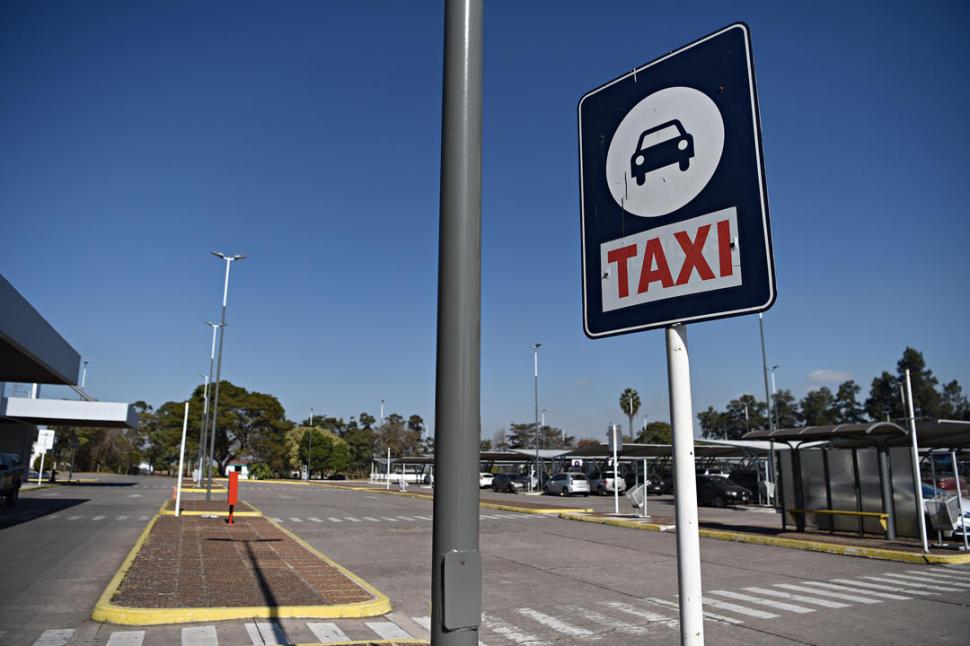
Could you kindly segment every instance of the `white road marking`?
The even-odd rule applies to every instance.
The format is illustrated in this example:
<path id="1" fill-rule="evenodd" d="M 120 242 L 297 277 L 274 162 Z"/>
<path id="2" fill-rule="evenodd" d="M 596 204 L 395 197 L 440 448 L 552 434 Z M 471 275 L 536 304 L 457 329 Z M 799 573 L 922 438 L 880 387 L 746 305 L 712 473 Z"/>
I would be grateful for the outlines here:
<path id="1" fill-rule="evenodd" d="M 746 587 L 744 590 L 764 595 L 808 603 L 834 609 L 852 607 L 848 604 L 842 603 L 819 598 L 789 593 L 787 592 L 760 587 Z"/>
<path id="2" fill-rule="evenodd" d="M 963 591 L 959 588 L 950 587 L 944 586 L 936 586 L 917 583 L 906 580 L 902 580 L 895 578 L 880 577 L 872 576 L 864 576 L 865 579 L 875 581 L 882 583 L 886 583 L 898 585 L 904 585 L 908 587 L 946 592 Z"/>
<path id="3" fill-rule="evenodd" d="M 967 581 L 967 574 L 946 573 L 935 571 L 928 571 L 924 572 L 917 570 L 911 570 L 907 572 L 914 574 L 921 574 L 926 576 L 937 577 L 948 580 L 952 580 L 955 579 L 961 581 Z"/>
<path id="4" fill-rule="evenodd" d="M 149 517 L 145 515 L 141 515 L 138 519 L 140 521 L 145 521 L 149 520 Z"/>
<path id="5" fill-rule="evenodd" d="M 626 622 L 613 617 L 608 616 L 582 606 L 572 605 L 568 605 L 561 608 L 588 621 L 608 627 L 609 629 L 632 634 L 645 635 L 651 631 L 645 626 Z"/>
<path id="6" fill-rule="evenodd" d="M 420 617 L 410 617 L 414 622 L 426 630 L 430 631 L 431 627 L 431 621 L 429 616 L 424 616 Z"/>
<path id="7" fill-rule="evenodd" d="M 121 515 L 116 518 L 116 520 L 121 521 L 127 520 L 130 517 L 126 515 Z"/>
<path id="8" fill-rule="evenodd" d="M 277 523 L 281 523 L 284 522 L 283 519 L 275 517 L 271 517 L 270 520 Z"/>
<path id="9" fill-rule="evenodd" d="M 882 599 L 875 599 L 871 597 L 881 597 L 883 593 L 865 590 L 822 582 L 810 581 L 804 581 L 804 585 L 782 584 L 774 584 L 772 586 L 800 592 L 806 592 L 853 602 L 868 604 L 882 603 Z M 898 595 L 890 595 L 894 599 L 898 599 Z M 870 596 L 859 596 L 861 595 L 872 595 Z"/>
<path id="10" fill-rule="evenodd" d="M 345 520 L 352 522 L 361 522 L 360 519 L 353 517 L 344 517 L 344 521 Z"/>
<path id="11" fill-rule="evenodd" d="M 333 522 L 338 523 L 344 522 L 341 519 L 333 517 L 328 517 L 328 521 L 329 520 Z"/>
<path id="12" fill-rule="evenodd" d="M 366 622 L 364 623 L 383 639 L 410 639 L 412 636 L 394 623 L 389 621 L 383 621 L 381 622 Z"/>
<path id="13" fill-rule="evenodd" d="M 135 498 L 139 497 L 143 497 L 142 496 L 141 494 L 131 494 L 127 496 L 130 497 Z"/>
<path id="14" fill-rule="evenodd" d="M 433 519 L 433 517 L 429 516 L 415 516 L 415 518 L 416 518 L 427 521 L 432 521 Z"/>
<path id="15" fill-rule="evenodd" d="M 47 521 L 48 520 L 55 520 L 61 518 L 61 514 L 53 514 L 45 517 Z"/>
<path id="16" fill-rule="evenodd" d="M 415 519 L 410 517 L 404 516 L 397 516 L 398 519 L 410 522 L 414 521 Z"/>
<path id="17" fill-rule="evenodd" d="M 713 599 L 703 598 L 702 602 L 713 607 L 743 615 L 763 619 L 770 619 L 777 618 L 779 615 L 755 609 L 750 608 L 732 603 Z"/>
<path id="18" fill-rule="evenodd" d="M 710 620 L 718 621 L 734 625 L 743 625 L 744 621 L 734 618 L 718 614 L 708 611 L 703 611 L 703 615 Z M 646 598 L 645 601 L 666 607 L 674 609 L 679 611 L 679 606 L 677 603 L 662 599 L 656 598 Z M 670 619 L 671 627 L 677 628 L 678 620 L 674 619 Z"/>
<path id="19" fill-rule="evenodd" d="M 296 523 L 301 523 L 302 521 L 300 518 L 296 517 L 289 517 L 290 520 Z"/>
<path id="20" fill-rule="evenodd" d="M 106 645 L 107 646 L 141 646 L 143 642 L 145 634 L 145 631 L 125 631 L 123 632 L 116 632 L 112 633 Z"/>
<path id="21" fill-rule="evenodd" d="M 33 646 L 64 646 L 68 641 L 72 639 L 75 633 L 75 629 L 57 629 L 53 630 L 45 630 L 38 639 L 34 642 Z"/>
<path id="22" fill-rule="evenodd" d="M 397 520 L 396 518 L 382 517 L 380 517 L 384 520 L 392 522 L 396 522 Z"/>
<path id="23" fill-rule="evenodd" d="M 937 584 L 945 584 L 948 588 L 938 587 L 935 585 L 925 585 L 925 583 L 920 583 L 919 585 L 907 583 L 911 580 L 919 582 L 926 582 L 926 578 L 903 574 L 886 573 L 884 576 L 892 577 L 894 579 L 902 579 L 901 584 L 904 583 L 913 587 L 924 587 L 935 590 L 952 591 L 962 589 L 970 588 L 970 583 L 964 583 L 953 581 L 936 581 L 932 580 L 928 583 Z M 956 586 L 955 588 L 948 586 Z"/>
<path id="24" fill-rule="evenodd" d="M 364 516 L 362 518 L 365 520 L 373 522 L 380 522 L 380 520 L 376 518 L 372 517 Z"/>
<path id="25" fill-rule="evenodd" d="M 890 592 L 897 592 L 906 594 L 910 594 L 922 596 L 938 596 L 939 593 L 920 590 L 913 590 L 894 586 L 877 584 L 868 582 L 864 582 L 845 579 L 832 579 L 832 583 L 839 583 L 859 587 Z"/>
<path id="26" fill-rule="evenodd" d="M 714 590 L 709 593 L 723 597 L 769 607 L 776 609 L 802 614 L 815 613 L 815 609 L 797 605 L 768 599 L 764 599 L 754 596 L 732 591 L 722 590 Z"/>
<path id="27" fill-rule="evenodd" d="M 324 522 L 322 520 L 316 517 L 308 517 L 308 521 L 309 520 L 313 522 L 320 523 Z"/>
<path id="28" fill-rule="evenodd" d="M 320 642 L 325 644 L 330 643 L 345 642 L 350 641 L 347 635 L 334 623 L 308 623 L 306 625 Z"/>
<path id="29" fill-rule="evenodd" d="M 94 521 L 98 521 L 102 520 L 107 517 L 103 515 L 96 515 L 90 520 Z"/>
<path id="30" fill-rule="evenodd" d="M 252 622 L 244 624 L 251 641 L 254 646 L 258 646 L 282 644 L 288 644 L 290 641 L 280 625 L 274 622 Z"/>
<path id="31" fill-rule="evenodd" d="M 524 646 L 548 646 L 548 642 L 542 640 L 530 634 L 523 631 L 519 628 L 500 619 L 483 613 L 482 618 L 483 623 L 487 628 L 508 640 Z"/>
<path id="32" fill-rule="evenodd" d="M 498 519 L 498 517 L 493 515 L 480 514 L 480 518 L 491 519 Z"/>
<path id="33" fill-rule="evenodd" d="M 218 639 L 215 626 L 204 626 L 202 627 L 192 627 L 182 628 L 181 633 L 181 642 L 182 646 L 218 646 Z"/>
<path id="34" fill-rule="evenodd" d="M 678 619 L 672 619 L 660 614 L 622 602 L 598 602 L 602 605 L 605 605 L 615 610 L 629 614 L 648 621 L 663 624 L 676 630 L 679 623 Z M 664 602 L 658 605 L 666 605 Z"/>
<path id="35" fill-rule="evenodd" d="M 589 637 L 593 635 L 592 631 L 572 625 L 568 623 L 530 608 L 521 608 L 517 611 L 523 615 L 558 632 L 577 638 Z"/>
<path id="36" fill-rule="evenodd" d="M 83 517 L 82 515 L 75 515 L 70 517 L 69 516 L 68 520 L 71 521 L 77 520 Z"/>

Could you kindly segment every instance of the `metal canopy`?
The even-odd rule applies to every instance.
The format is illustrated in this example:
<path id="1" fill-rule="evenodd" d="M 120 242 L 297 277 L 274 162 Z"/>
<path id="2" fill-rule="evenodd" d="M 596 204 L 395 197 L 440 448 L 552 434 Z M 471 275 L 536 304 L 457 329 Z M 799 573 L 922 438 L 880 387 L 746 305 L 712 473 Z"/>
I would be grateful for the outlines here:
<path id="1" fill-rule="evenodd" d="M 66 400 L 15 398 L 2 398 L 0 402 L 0 417 L 35 424 L 54 426 L 73 426 L 95 428 L 137 428 L 139 419 L 137 411 L 131 405 L 124 403 Z"/>
<path id="2" fill-rule="evenodd" d="M 76 385 L 80 366 L 80 356 L 4 277 L 0 274 L 0 381 L 51 384 Z"/>
<path id="3" fill-rule="evenodd" d="M 908 446 L 910 443 L 908 431 L 893 422 L 874 422 L 870 423 L 803 427 L 770 431 L 763 430 L 749 432 L 742 437 L 746 440 L 771 440 L 776 442 L 801 444 L 810 441 L 829 441 L 838 446 L 849 448 Z M 970 422 L 953 420 L 917 420 L 916 425 L 917 442 L 921 448 L 970 448 Z"/>
<path id="4" fill-rule="evenodd" d="M 618 452 L 618 458 L 635 458 L 668 457 L 672 456 L 672 446 L 663 444 L 633 444 L 625 443 Z M 744 448 L 733 446 L 715 446 L 695 445 L 694 450 L 695 457 L 741 457 L 746 454 Z M 586 446 L 563 453 L 565 458 L 603 459 L 612 458 L 612 451 L 607 444 L 599 444 Z"/>

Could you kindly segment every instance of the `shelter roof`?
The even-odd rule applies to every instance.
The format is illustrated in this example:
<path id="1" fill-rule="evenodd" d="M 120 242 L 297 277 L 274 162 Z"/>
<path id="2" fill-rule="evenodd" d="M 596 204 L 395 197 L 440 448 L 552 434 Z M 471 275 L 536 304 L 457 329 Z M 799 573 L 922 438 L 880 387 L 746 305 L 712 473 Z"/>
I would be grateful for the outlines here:
<path id="1" fill-rule="evenodd" d="M 855 448 L 886 446 L 907 446 L 911 442 L 908 431 L 898 424 L 891 422 L 874 422 L 870 423 L 812 426 L 800 428 L 780 429 L 773 431 L 752 431 L 742 437 L 746 440 L 768 440 L 798 445 L 810 441 L 828 441 L 840 447 Z M 970 448 L 970 422 L 954 420 L 930 420 L 916 420 L 917 442 L 920 448 Z"/>

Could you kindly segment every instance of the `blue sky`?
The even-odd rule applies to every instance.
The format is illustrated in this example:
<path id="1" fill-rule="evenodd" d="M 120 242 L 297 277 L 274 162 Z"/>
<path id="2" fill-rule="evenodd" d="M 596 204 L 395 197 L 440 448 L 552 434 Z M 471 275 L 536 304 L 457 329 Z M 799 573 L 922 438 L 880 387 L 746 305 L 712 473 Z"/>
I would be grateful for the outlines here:
<path id="1" fill-rule="evenodd" d="M 89 2 L 22 2 L 0 4 L 0 270 L 89 362 L 88 390 L 101 399 L 162 401 L 184 398 L 208 367 L 209 333 L 201 321 L 218 317 L 223 267 L 209 250 L 250 255 L 233 268 L 223 378 L 280 397 L 291 419 L 306 418 L 310 409 L 345 417 L 379 408 L 432 418 L 433 407 L 443 12 L 439 2 Z M 493 1 L 486 5 L 483 195 L 482 435 L 533 416 L 531 343 L 542 342 L 540 395 L 547 422 L 578 436 L 602 436 L 607 423 L 624 421 L 616 401 L 624 386 L 639 389 L 648 420 L 667 419 L 666 364 L 661 330 L 590 342 L 582 333 L 576 104 L 583 93 L 643 63 L 738 19 L 751 26 L 759 90 L 778 289 L 778 302 L 766 316 L 770 362 L 778 365 L 778 386 L 796 394 L 851 377 L 863 385 L 896 362 L 906 345 L 919 348 L 938 377 L 970 385 L 967 280 L 970 270 L 966 152 L 970 147 L 964 67 L 970 58 L 967 3 L 754 3 L 534 2 Z M 748 392 L 763 393 L 757 317 L 749 316 L 690 326 L 694 411 Z"/>

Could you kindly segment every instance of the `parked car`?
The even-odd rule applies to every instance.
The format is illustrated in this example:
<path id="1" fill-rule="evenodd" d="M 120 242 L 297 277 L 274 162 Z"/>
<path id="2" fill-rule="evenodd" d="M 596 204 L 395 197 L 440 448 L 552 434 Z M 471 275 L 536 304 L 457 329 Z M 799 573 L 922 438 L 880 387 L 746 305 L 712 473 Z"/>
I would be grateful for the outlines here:
<path id="1" fill-rule="evenodd" d="M 497 492 L 514 493 L 528 489 L 529 476 L 524 474 L 513 474 L 503 473 L 501 474 L 495 474 L 492 480 L 491 486 L 493 490 Z"/>
<path id="2" fill-rule="evenodd" d="M 655 473 L 653 473 L 648 475 L 646 482 L 647 491 L 648 495 L 661 495 L 664 493 L 663 488 L 663 478 Z"/>
<path id="3" fill-rule="evenodd" d="M 6 453 L 0 453 L 0 493 L 8 506 L 16 505 L 19 497 L 19 493 L 24 477 L 24 468 L 20 456 L 16 454 Z"/>
<path id="4" fill-rule="evenodd" d="M 590 479 L 589 485 L 591 490 L 598 495 L 605 495 L 614 491 L 614 483 L 618 492 L 623 493 L 627 488 L 625 480 L 621 475 L 617 477 L 613 471 L 605 471 L 594 474 Z"/>
<path id="5" fill-rule="evenodd" d="M 489 473 L 485 472 L 481 472 L 479 476 L 479 484 L 480 488 L 486 488 L 491 486 L 494 478 L 494 474 Z"/>
<path id="6" fill-rule="evenodd" d="M 585 474 L 579 473 L 559 473 L 551 477 L 544 485 L 543 490 L 546 495 L 571 495 L 580 494 L 584 496 L 588 496 L 590 492 L 590 483 Z"/>
<path id="7" fill-rule="evenodd" d="M 749 490 L 734 483 L 727 478 L 711 476 L 697 476 L 696 480 L 697 486 L 697 497 L 698 505 L 718 507 L 723 507 L 730 505 L 750 503 L 752 499 L 752 494 Z"/>

